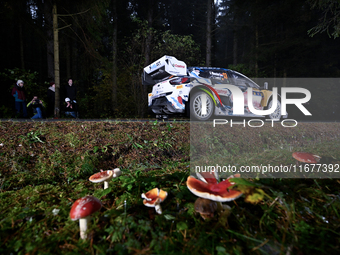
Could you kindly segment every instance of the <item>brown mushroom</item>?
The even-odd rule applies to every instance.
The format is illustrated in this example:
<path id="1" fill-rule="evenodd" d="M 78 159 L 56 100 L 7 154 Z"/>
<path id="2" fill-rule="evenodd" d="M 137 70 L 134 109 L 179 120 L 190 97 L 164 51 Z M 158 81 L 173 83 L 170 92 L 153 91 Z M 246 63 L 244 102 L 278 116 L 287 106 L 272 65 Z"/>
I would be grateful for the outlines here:
<path id="1" fill-rule="evenodd" d="M 202 198 L 198 198 L 195 202 L 194 207 L 195 211 L 199 213 L 204 220 L 213 218 L 214 216 L 214 214 L 218 207 L 217 202 L 208 199 Z"/>
<path id="2" fill-rule="evenodd" d="M 321 158 L 320 156 L 311 153 L 303 152 L 295 152 L 292 154 L 293 158 L 294 158 L 299 162 L 313 164 L 315 164 L 319 162 Z"/>

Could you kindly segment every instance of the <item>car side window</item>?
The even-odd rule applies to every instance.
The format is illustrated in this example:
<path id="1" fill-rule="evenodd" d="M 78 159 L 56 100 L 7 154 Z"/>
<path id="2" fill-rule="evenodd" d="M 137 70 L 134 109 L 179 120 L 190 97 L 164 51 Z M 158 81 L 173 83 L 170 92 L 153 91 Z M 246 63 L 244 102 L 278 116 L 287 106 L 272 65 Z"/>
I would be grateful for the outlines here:
<path id="1" fill-rule="evenodd" d="M 209 72 L 204 70 L 205 71 L 201 71 L 199 75 L 200 77 L 205 78 L 210 78 L 210 76 Z"/>
<path id="2" fill-rule="evenodd" d="M 214 84 L 231 84 L 230 79 L 227 72 L 226 71 L 222 71 L 218 70 L 219 71 L 212 71 L 210 72 L 210 76 L 213 81 Z"/>

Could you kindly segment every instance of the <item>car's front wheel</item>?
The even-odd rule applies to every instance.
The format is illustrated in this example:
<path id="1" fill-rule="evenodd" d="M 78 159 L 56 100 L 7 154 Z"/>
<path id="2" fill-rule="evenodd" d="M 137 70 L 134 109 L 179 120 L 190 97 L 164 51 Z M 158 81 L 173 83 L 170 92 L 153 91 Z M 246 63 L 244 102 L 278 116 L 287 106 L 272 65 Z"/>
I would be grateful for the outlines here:
<path id="1" fill-rule="evenodd" d="M 281 104 L 279 100 L 277 102 L 277 106 L 274 112 L 268 115 L 269 119 L 274 120 L 278 120 L 278 122 L 281 118 L 282 117 L 281 112 Z M 273 100 L 271 98 L 266 108 L 264 109 L 268 110 L 266 109 L 271 109 L 273 104 Z"/>
<path id="2" fill-rule="evenodd" d="M 198 91 L 191 95 L 190 98 L 190 116 L 195 120 L 204 121 L 208 120 L 213 116 L 214 110 L 214 105 L 213 100 L 209 94 L 203 91 Z"/>

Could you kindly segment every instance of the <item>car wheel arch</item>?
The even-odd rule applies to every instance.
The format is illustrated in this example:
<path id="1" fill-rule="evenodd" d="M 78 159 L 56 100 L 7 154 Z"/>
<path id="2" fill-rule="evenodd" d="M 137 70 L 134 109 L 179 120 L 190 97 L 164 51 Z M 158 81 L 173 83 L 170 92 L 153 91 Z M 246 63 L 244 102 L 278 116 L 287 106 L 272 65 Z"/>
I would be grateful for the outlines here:
<path id="1" fill-rule="evenodd" d="M 273 94 L 271 94 L 268 98 L 266 106 L 265 105 L 264 110 L 268 110 L 268 107 L 271 102 L 273 99 Z M 278 93 L 278 97 L 277 98 L 280 105 L 280 112 L 281 110 L 281 97 Z M 279 120 L 284 116 L 280 113 L 279 116 Z"/>
<path id="2" fill-rule="evenodd" d="M 273 93 L 271 93 L 271 94 L 268 98 L 266 102 L 266 105 L 263 107 L 266 108 L 268 107 L 268 105 L 273 98 Z M 277 98 L 281 104 L 281 97 L 279 93 Z"/>
<path id="3" fill-rule="evenodd" d="M 188 96 L 188 101 L 189 103 L 191 99 L 191 95 L 195 94 L 198 91 L 202 90 L 206 92 L 208 91 L 210 95 L 211 95 L 213 100 L 216 101 L 215 96 L 213 91 L 211 91 L 211 89 L 206 86 L 202 85 L 198 85 L 200 86 L 196 86 L 190 90 L 190 92 Z"/>

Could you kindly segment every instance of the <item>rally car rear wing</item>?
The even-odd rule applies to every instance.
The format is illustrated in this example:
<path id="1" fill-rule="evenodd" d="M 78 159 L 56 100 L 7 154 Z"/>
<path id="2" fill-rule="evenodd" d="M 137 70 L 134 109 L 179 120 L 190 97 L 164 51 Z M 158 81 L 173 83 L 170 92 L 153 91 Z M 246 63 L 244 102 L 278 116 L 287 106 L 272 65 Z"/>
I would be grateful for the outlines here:
<path id="1" fill-rule="evenodd" d="M 159 82 L 169 77 L 170 76 L 183 76 L 187 75 L 187 67 L 185 62 L 177 60 L 175 57 L 165 55 L 161 58 L 144 68 L 143 72 L 142 83 L 144 85 L 154 85 Z"/>

